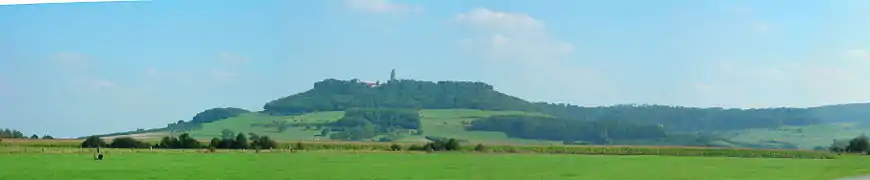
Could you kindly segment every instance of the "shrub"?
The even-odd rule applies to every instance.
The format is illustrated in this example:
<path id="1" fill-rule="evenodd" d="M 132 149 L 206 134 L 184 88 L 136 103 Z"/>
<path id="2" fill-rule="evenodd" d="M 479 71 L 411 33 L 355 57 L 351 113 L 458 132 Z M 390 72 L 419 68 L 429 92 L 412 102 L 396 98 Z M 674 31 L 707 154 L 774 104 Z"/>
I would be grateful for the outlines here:
<path id="1" fill-rule="evenodd" d="M 449 151 L 453 151 L 460 150 L 461 148 L 459 144 L 454 138 L 450 138 L 443 146 L 444 146 L 443 150 Z"/>
<path id="2" fill-rule="evenodd" d="M 188 133 L 184 133 L 180 135 L 179 135 L 178 139 L 179 145 L 180 146 L 176 148 L 201 148 L 201 144 L 196 140 L 191 137 L 190 136 Z"/>
<path id="3" fill-rule="evenodd" d="M 158 147 L 163 148 L 179 148 L 180 146 L 179 140 L 177 138 L 169 136 L 165 136 L 167 137 L 163 137 L 158 145 Z"/>
<path id="4" fill-rule="evenodd" d="M 390 146 L 390 150 L 393 151 L 401 151 L 402 149 L 403 148 L 399 145 L 397 144 L 393 144 Z"/>
<path id="5" fill-rule="evenodd" d="M 417 145 L 416 144 L 409 146 L 409 148 L 407 149 L 414 151 L 423 151 L 427 149 L 423 146 Z"/>
<path id="6" fill-rule="evenodd" d="M 270 149 L 275 148 L 277 147 L 277 143 L 273 140 L 271 139 L 267 136 L 263 136 L 259 137 L 259 144 L 258 146 L 263 149 Z"/>
<path id="7" fill-rule="evenodd" d="M 90 136 L 83 141 L 81 145 L 82 148 L 91 148 L 106 147 L 107 145 L 105 141 L 96 136 Z"/>
<path id="8" fill-rule="evenodd" d="M 293 149 L 298 150 L 304 150 L 305 148 L 304 144 L 300 142 L 297 142 L 293 147 Z"/>
<path id="9" fill-rule="evenodd" d="M 221 146 L 221 140 L 218 138 L 216 137 L 214 138 L 210 141 L 209 148 L 217 148 Z"/>
<path id="10" fill-rule="evenodd" d="M 474 151 L 481 152 L 485 151 L 485 147 L 482 144 L 478 144 L 474 147 Z"/>
<path id="11" fill-rule="evenodd" d="M 242 133 L 240 131 L 233 142 L 233 148 L 238 149 L 247 149 L 248 147 L 249 146 L 247 137 Z"/>
<path id="12" fill-rule="evenodd" d="M 115 138 L 110 145 L 110 147 L 115 148 L 145 148 L 150 146 L 150 145 L 144 142 L 142 142 L 131 137 L 118 137 L 120 138 Z"/>

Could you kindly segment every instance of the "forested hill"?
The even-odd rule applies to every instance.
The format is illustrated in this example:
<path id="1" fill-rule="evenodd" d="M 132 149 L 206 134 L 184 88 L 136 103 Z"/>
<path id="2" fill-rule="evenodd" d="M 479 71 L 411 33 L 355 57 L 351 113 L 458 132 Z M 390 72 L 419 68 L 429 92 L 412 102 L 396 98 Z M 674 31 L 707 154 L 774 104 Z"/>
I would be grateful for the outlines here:
<path id="1" fill-rule="evenodd" d="M 817 117 L 810 109 L 802 108 L 781 108 L 747 109 L 701 108 L 655 105 L 619 105 L 603 107 L 582 107 L 573 105 L 559 104 L 536 103 L 540 112 L 562 118 L 581 119 L 588 121 L 616 121 L 636 124 L 659 125 L 670 131 L 694 132 L 699 131 L 744 129 L 749 128 L 764 128 L 777 127 L 785 125 L 808 125 L 822 122 L 821 118 Z"/>
<path id="2" fill-rule="evenodd" d="M 442 81 L 436 82 L 409 80 L 394 80 L 384 83 L 368 84 L 357 80 L 345 81 L 333 79 L 329 79 L 314 83 L 314 88 L 305 92 L 278 99 L 267 103 L 264 107 L 265 112 L 273 114 L 296 114 L 319 111 L 341 111 L 350 108 L 397 108 L 420 109 L 469 109 L 492 110 L 512 110 L 531 111 L 536 108 L 533 104 L 519 98 L 495 91 L 492 86 L 481 82 L 470 82 Z"/>
<path id="3" fill-rule="evenodd" d="M 811 108 L 811 110 L 815 116 L 826 122 L 870 122 L 870 103 L 853 103 L 851 104 L 844 104 L 823 106 Z"/>
<path id="4" fill-rule="evenodd" d="M 695 132 L 699 131 L 778 127 L 785 125 L 806 125 L 837 120 L 842 121 L 870 117 L 870 109 L 851 105 L 829 106 L 814 108 L 773 108 L 751 109 L 700 108 L 654 105 L 619 105 L 603 107 L 584 107 L 564 104 L 534 103 L 493 90 L 493 86 L 480 82 L 441 81 L 437 82 L 410 80 L 394 80 L 384 83 L 370 83 L 354 80 L 328 79 L 315 83 L 313 89 L 269 102 L 263 107 L 268 114 L 297 114 L 320 111 L 341 111 L 351 108 L 397 108 L 420 109 L 465 109 L 533 111 L 552 115 L 556 117 L 581 121 L 615 121 L 636 124 L 659 125 L 670 131 Z"/>

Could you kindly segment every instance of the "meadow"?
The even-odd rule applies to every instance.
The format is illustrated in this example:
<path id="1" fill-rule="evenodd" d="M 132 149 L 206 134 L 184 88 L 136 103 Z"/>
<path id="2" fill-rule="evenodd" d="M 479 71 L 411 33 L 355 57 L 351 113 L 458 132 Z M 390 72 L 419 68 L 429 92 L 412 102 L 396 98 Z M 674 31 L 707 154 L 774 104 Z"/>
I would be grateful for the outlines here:
<path id="1" fill-rule="evenodd" d="M 849 139 L 864 133 L 870 132 L 870 128 L 866 124 L 856 123 L 834 123 L 832 124 L 821 124 L 805 126 L 787 126 L 776 128 L 763 128 L 739 130 L 727 131 L 719 133 L 720 136 L 727 138 L 733 141 L 759 144 L 783 142 L 787 142 L 792 143 L 802 149 L 812 149 L 818 146 L 829 147 L 834 139 Z"/>
<path id="2" fill-rule="evenodd" d="M 320 151 L 289 153 L 242 153 L 236 152 L 214 153 L 182 153 L 173 151 L 154 153 L 116 153 L 108 155 L 104 161 L 94 161 L 90 154 L 0 154 L 0 179 L 88 179 L 93 180 L 112 179 L 349 179 L 503 179 L 661 179 L 750 180 L 754 179 L 765 180 L 827 180 L 870 173 L 870 169 L 864 168 L 865 164 L 870 158 L 857 156 L 825 160 L 793 159 L 690 157 L 646 156 L 606 156 L 584 155 L 523 154 L 438 153 L 386 152 Z"/>
<path id="3" fill-rule="evenodd" d="M 468 143 L 458 152 L 389 151 L 392 143 L 354 142 L 304 142 L 304 149 L 288 149 L 298 142 L 282 142 L 277 150 L 236 150 L 220 149 L 211 153 L 204 149 L 102 149 L 107 159 L 100 161 L 93 161 L 94 149 L 79 148 L 75 146 L 81 140 L 48 140 L 4 139 L 0 146 L 0 179 L 248 179 L 252 178 L 261 179 L 670 179 L 738 179 L 742 180 L 761 179 L 787 179 L 791 180 L 832 179 L 870 174 L 870 170 L 864 167 L 870 156 L 838 156 L 827 152 L 787 150 L 736 149 L 687 147 L 597 146 L 541 146 L 489 145 L 483 150 L 476 150 Z M 399 143 L 405 148 L 416 143 Z"/>

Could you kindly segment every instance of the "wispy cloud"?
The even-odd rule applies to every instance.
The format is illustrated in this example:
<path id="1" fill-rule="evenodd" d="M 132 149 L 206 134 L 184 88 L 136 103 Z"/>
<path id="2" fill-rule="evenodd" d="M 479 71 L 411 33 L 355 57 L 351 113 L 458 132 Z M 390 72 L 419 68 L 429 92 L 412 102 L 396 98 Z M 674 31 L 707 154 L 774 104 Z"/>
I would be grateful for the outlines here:
<path id="1" fill-rule="evenodd" d="M 513 90 L 515 94 L 536 100 L 557 101 L 574 101 L 590 96 L 605 96 L 613 91 L 608 90 L 612 86 L 604 75 L 589 66 L 583 66 L 571 57 L 576 47 L 571 43 L 554 37 L 548 31 L 544 22 L 527 14 L 511 12 L 504 12 L 483 8 L 476 8 L 453 17 L 454 21 L 472 30 L 471 37 L 457 41 L 458 48 L 476 55 L 480 55 L 491 62 L 490 66 L 502 73 L 498 81 L 506 83 L 498 86 Z M 580 95 L 568 98 L 556 96 L 564 92 L 572 92 Z M 550 97 L 531 97 L 536 94 L 543 94 L 554 95 Z"/>
<path id="2" fill-rule="evenodd" d="M 575 48 L 573 44 L 553 38 L 547 33 L 544 23 L 525 14 L 517 13 L 500 12 L 482 8 L 477 8 L 465 13 L 462 13 L 455 16 L 455 20 L 461 23 L 468 25 L 479 33 L 473 38 L 461 40 L 458 44 L 463 48 L 480 48 L 493 58 L 502 59 L 541 60 L 557 58 L 571 53 Z"/>
<path id="3" fill-rule="evenodd" d="M 2 0 L 1 2 L 0 0 L 0 5 L 14 5 L 35 4 L 47 4 L 68 3 L 75 3 L 96 2 L 126 2 L 145 1 L 149 1 L 147 0 Z"/>
<path id="4" fill-rule="evenodd" d="M 422 6 L 414 5 L 403 4 L 392 2 L 388 0 L 346 0 L 345 3 L 349 8 L 375 13 L 408 13 L 419 12 L 423 10 Z"/>

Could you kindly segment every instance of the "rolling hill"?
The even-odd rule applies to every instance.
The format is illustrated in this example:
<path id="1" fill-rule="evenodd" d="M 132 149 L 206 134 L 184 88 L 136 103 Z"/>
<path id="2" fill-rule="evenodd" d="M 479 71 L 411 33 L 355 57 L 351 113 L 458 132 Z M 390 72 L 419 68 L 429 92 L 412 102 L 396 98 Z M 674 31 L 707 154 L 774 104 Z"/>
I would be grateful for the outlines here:
<path id="1" fill-rule="evenodd" d="M 720 108 L 700 108 L 654 105 L 619 105 L 600 107 L 583 107 L 573 105 L 529 102 L 494 90 L 492 86 L 479 82 L 444 81 L 436 82 L 409 80 L 391 80 L 385 83 L 370 83 L 354 80 L 327 79 L 316 83 L 311 90 L 277 99 L 265 104 L 262 112 L 253 112 L 236 108 L 214 108 L 196 114 L 192 120 L 175 122 L 163 128 L 100 135 L 105 138 L 128 136 L 147 139 L 186 132 L 199 139 L 219 138 L 227 131 L 260 134 L 287 141 L 309 141 L 347 138 L 353 132 L 369 131 L 353 140 L 412 142 L 424 141 L 428 137 L 452 137 L 474 142 L 521 144 L 560 144 L 564 143 L 688 145 L 780 148 L 812 148 L 836 138 L 846 138 L 868 130 L 865 122 L 870 116 L 870 104 L 850 104 L 803 108 L 728 109 Z M 419 126 L 398 126 L 388 121 L 403 120 L 419 121 Z M 381 109 L 419 112 L 419 117 L 391 113 Z M 345 115 L 360 108 L 372 115 L 349 117 Z M 500 119 L 512 120 L 512 124 L 499 125 Z M 341 124 L 346 121 L 358 123 L 349 126 Z M 633 132 L 648 131 L 647 135 Z"/>

